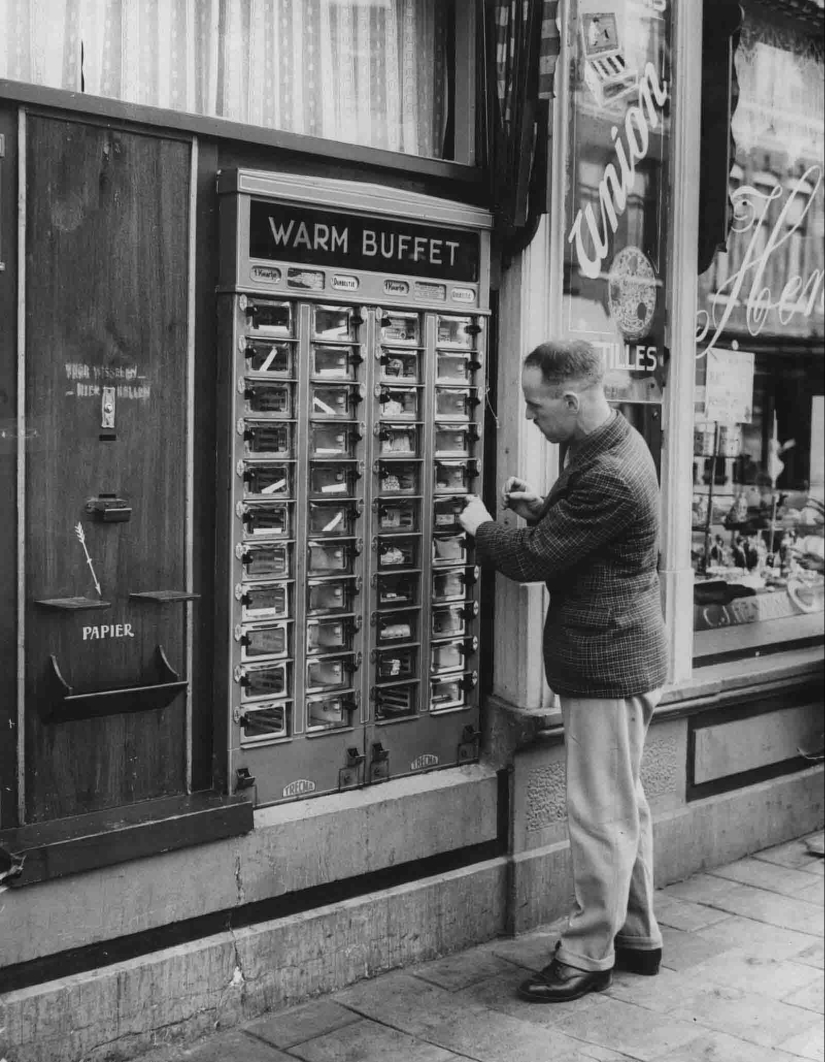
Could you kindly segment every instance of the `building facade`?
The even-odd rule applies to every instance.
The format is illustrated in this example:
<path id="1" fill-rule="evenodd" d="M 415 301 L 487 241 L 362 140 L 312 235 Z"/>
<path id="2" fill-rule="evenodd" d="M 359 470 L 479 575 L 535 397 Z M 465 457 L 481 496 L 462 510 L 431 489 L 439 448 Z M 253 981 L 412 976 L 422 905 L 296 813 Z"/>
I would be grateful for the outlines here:
<path id="1" fill-rule="evenodd" d="M 494 502 L 501 480 L 516 472 L 549 490 L 559 457 L 529 439 L 518 387 L 522 355 L 549 335 L 587 338 L 605 352 L 609 398 L 645 436 L 661 475 L 663 516 L 660 571 L 671 656 L 671 678 L 651 729 L 642 776 L 655 813 L 659 884 L 813 829 L 822 823 L 823 467 L 823 7 L 815 0 L 699 5 L 663 0 L 448 4 L 427 0 L 269 2 L 64 0 L 44 31 L 38 2 L 0 4 L 0 557 L 0 889 L 0 1051 L 16 1062 L 91 1058 L 114 1042 L 125 1058 L 363 978 L 557 918 L 570 903 L 561 718 L 540 669 L 545 587 L 513 584 L 480 571 L 455 517 L 469 492 Z"/>

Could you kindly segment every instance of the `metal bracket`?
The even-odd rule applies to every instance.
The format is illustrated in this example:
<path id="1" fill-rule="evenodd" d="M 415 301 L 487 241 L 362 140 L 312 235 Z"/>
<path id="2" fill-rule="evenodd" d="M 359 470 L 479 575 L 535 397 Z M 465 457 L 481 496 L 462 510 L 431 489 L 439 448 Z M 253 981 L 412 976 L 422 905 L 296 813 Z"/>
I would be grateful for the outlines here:
<path id="1" fill-rule="evenodd" d="M 241 767 L 236 770 L 236 791 L 241 791 L 253 787 L 256 781 L 255 776 L 251 775 L 248 767 Z"/>
<path id="2" fill-rule="evenodd" d="M 481 735 L 481 731 L 476 729 L 471 725 L 466 725 L 463 729 L 462 734 L 462 738 L 458 745 L 457 756 L 458 763 L 466 763 L 478 759 L 479 753 L 479 743 Z"/>
<path id="3" fill-rule="evenodd" d="M 383 745 L 379 742 L 374 742 L 371 747 L 371 757 L 369 773 L 369 781 L 373 783 L 389 780 L 390 775 L 389 762 L 389 750 L 384 749 Z"/>
<path id="4" fill-rule="evenodd" d="M 339 769 L 339 777 L 338 786 L 339 790 L 356 787 L 362 784 L 362 773 L 361 768 L 365 761 L 365 755 L 359 751 L 358 747 L 351 747 L 346 750 L 346 762 L 345 766 Z"/>

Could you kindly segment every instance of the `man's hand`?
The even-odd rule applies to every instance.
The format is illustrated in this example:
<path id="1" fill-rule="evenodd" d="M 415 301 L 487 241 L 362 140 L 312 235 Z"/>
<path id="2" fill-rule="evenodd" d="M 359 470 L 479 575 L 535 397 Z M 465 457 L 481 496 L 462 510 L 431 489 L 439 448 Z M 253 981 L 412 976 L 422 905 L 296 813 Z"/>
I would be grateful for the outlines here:
<path id="1" fill-rule="evenodd" d="M 461 513 L 458 518 L 461 525 L 468 534 L 475 536 L 478 526 L 484 522 L 493 520 L 493 518 L 481 500 L 476 495 L 469 495 L 467 504 Z"/>
<path id="2" fill-rule="evenodd" d="M 503 508 L 508 508 L 518 516 L 527 519 L 535 519 L 540 513 L 544 500 L 528 482 L 517 477 L 508 477 L 502 489 L 502 502 Z"/>

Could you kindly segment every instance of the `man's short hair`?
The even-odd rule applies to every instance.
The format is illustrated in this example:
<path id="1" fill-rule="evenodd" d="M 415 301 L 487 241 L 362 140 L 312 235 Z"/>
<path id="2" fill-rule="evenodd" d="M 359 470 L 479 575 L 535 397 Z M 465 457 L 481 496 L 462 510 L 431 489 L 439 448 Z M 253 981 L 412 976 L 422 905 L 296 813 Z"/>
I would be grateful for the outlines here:
<path id="1" fill-rule="evenodd" d="M 584 387 L 599 385 L 603 382 L 605 371 L 604 359 L 599 351 L 591 344 L 583 340 L 548 341 L 538 345 L 525 357 L 524 366 L 538 368 L 545 383 L 549 386 L 559 387 L 572 383 L 577 383 Z"/>

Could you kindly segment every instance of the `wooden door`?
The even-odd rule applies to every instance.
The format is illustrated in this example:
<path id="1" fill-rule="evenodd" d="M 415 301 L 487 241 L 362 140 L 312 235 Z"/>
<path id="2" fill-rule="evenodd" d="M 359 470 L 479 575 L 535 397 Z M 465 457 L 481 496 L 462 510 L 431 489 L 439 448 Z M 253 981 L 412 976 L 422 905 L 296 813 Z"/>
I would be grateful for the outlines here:
<path id="1" fill-rule="evenodd" d="M 30 114 L 26 142 L 25 339 L 26 422 L 37 434 L 25 460 L 25 785 L 27 822 L 44 821 L 182 792 L 186 786 L 186 561 L 188 358 L 187 308 L 191 146 L 186 142 Z"/>

